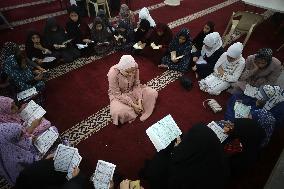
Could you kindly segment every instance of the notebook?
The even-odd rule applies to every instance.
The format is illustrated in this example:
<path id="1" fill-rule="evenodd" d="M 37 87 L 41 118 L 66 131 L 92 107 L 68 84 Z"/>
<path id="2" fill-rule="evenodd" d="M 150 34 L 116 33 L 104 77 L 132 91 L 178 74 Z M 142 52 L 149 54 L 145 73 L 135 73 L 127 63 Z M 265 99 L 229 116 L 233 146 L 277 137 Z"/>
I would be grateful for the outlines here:
<path id="1" fill-rule="evenodd" d="M 250 114 L 251 106 L 249 106 L 245 105 L 240 102 L 237 101 L 234 106 L 235 116 L 235 118 L 248 118 Z"/>
<path id="2" fill-rule="evenodd" d="M 73 169 L 76 167 L 78 167 L 82 159 L 82 158 L 79 153 L 77 148 L 66 146 L 62 144 L 59 144 L 55 153 L 54 158 L 54 166 L 56 171 L 65 172 L 67 172 L 67 176 L 66 177 L 68 180 L 72 178 Z"/>
<path id="3" fill-rule="evenodd" d="M 150 127 L 146 130 L 146 133 L 150 139 L 154 146 L 158 152 L 163 149 L 164 149 L 174 140 L 183 133 L 181 131 L 175 122 L 171 115 L 168 115 Z"/>
<path id="4" fill-rule="evenodd" d="M 28 89 L 17 94 L 17 97 L 18 101 L 25 100 L 23 101 L 27 100 L 32 97 L 38 94 L 38 93 L 35 87 L 31 87 L 33 88 Z"/>
<path id="5" fill-rule="evenodd" d="M 31 125 L 34 120 L 42 118 L 45 114 L 46 112 L 41 106 L 37 104 L 32 100 L 31 100 L 23 110 L 19 114 L 22 119 L 26 124 L 28 127 L 31 126 Z"/>
<path id="6" fill-rule="evenodd" d="M 49 129 L 44 132 L 39 136 L 38 136 L 34 142 L 35 147 L 38 149 L 41 154 L 45 154 L 51 147 L 58 138 L 59 136 L 58 132 L 52 127 L 49 128 Z"/>
<path id="7" fill-rule="evenodd" d="M 111 179 L 112 181 L 113 175 L 116 167 L 117 166 L 113 164 L 102 160 L 98 160 L 98 161 L 95 172 L 92 176 L 91 179 L 93 183 L 95 188 L 102 189 L 109 189 L 110 183 Z"/>
<path id="8" fill-rule="evenodd" d="M 210 122 L 207 126 L 216 134 L 222 144 L 226 139 L 227 139 L 228 135 L 224 133 L 223 127 L 222 129 L 216 122 L 212 121 L 213 122 Z"/>

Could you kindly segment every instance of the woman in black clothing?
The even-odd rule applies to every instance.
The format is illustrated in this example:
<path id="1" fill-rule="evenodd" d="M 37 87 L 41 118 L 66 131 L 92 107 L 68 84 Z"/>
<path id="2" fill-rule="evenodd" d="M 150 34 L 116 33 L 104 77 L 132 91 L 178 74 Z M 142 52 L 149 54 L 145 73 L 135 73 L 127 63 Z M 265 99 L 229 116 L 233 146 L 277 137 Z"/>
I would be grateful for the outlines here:
<path id="1" fill-rule="evenodd" d="M 216 63 L 220 57 L 224 52 L 224 48 L 222 46 L 222 40 L 218 32 L 214 32 L 209 34 L 205 37 L 203 42 L 204 44 L 201 51 L 196 51 L 198 52 L 193 53 L 193 61 L 196 65 L 192 68 L 196 73 L 196 78 L 201 79 L 202 79 L 213 73 L 214 67 Z"/>
<path id="2" fill-rule="evenodd" d="M 36 63 L 46 69 L 56 66 L 56 62 L 58 61 L 59 55 L 58 53 L 54 53 L 47 48 L 43 42 L 41 35 L 38 33 L 40 32 L 32 31 L 28 34 L 25 46 L 26 51 L 27 55 L 28 58 Z"/>
<path id="3" fill-rule="evenodd" d="M 86 184 L 85 178 L 80 172 L 79 168 L 78 167 L 74 168 L 72 175 L 73 176 L 68 182 L 66 178 L 66 173 L 55 171 L 53 159 L 45 159 L 36 162 L 30 165 L 26 166 L 26 168 L 22 171 L 17 179 L 15 189 L 71 189 L 84 189 L 85 187 L 85 182 Z"/>
<path id="4" fill-rule="evenodd" d="M 79 48 L 82 55 L 88 55 L 90 54 L 93 47 L 92 44 L 93 44 L 91 38 L 91 31 L 87 23 L 85 23 L 81 18 L 78 9 L 78 7 L 74 5 L 72 5 L 72 6 L 68 8 L 69 19 L 67 23 L 66 24 L 66 28 L 68 39 L 72 39 L 72 42 L 75 47 L 78 44 L 87 44 L 88 46 L 84 48 Z"/>
<path id="5" fill-rule="evenodd" d="M 205 25 L 202 31 L 200 31 L 200 32 L 193 40 L 193 44 L 196 50 L 197 51 L 201 51 L 201 50 L 203 46 L 203 41 L 206 35 L 210 33 L 214 32 L 214 28 L 215 24 L 211 21 L 208 21 Z"/>
<path id="6" fill-rule="evenodd" d="M 151 189 L 197 189 L 216 188 L 220 189 L 224 188 L 227 177 L 229 174 L 227 163 L 223 151 L 222 145 L 214 132 L 210 128 L 203 124 L 197 124 L 185 135 L 180 143 L 172 144 L 165 149 L 157 153 L 153 159 L 149 163 L 144 172 L 145 174 L 145 179 L 149 182 Z"/>
<path id="7" fill-rule="evenodd" d="M 63 60 L 63 62 L 67 62 L 68 63 L 73 61 L 80 56 L 80 51 L 76 49 L 72 43 L 70 42 L 73 40 L 68 40 L 66 35 L 64 29 L 60 27 L 57 23 L 55 18 L 49 18 L 47 21 L 44 32 L 45 43 L 49 49 L 58 53 Z"/>

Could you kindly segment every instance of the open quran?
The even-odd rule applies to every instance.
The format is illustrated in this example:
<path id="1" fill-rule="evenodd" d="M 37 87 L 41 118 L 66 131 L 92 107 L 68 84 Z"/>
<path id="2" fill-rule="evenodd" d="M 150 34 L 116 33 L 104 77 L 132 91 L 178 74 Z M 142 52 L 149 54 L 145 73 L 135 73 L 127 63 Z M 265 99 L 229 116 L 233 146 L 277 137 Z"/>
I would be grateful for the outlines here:
<path id="1" fill-rule="evenodd" d="M 66 146 L 62 144 L 59 144 L 55 153 L 54 158 L 54 166 L 56 171 L 65 172 L 67 172 L 67 176 L 66 177 L 68 180 L 72 178 L 73 169 L 76 167 L 78 167 L 82 159 L 82 158 L 79 153 L 77 148 Z"/>
<path id="2" fill-rule="evenodd" d="M 244 94 L 253 98 L 256 98 L 258 92 L 258 88 L 252 86 L 248 84 L 247 83 L 245 90 L 244 89 Z"/>
<path id="3" fill-rule="evenodd" d="M 216 134 L 222 144 L 226 139 L 227 139 L 228 135 L 224 133 L 223 127 L 222 129 L 216 122 L 212 121 L 213 122 L 210 122 L 207 126 Z"/>
<path id="4" fill-rule="evenodd" d="M 32 100 L 27 104 L 27 105 L 20 113 L 21 118 L 23 119 L 27 127 L 31 126 L 31 125 L 34 120 L 42 118 L 46 112 L 41 106 L 37 104 Z"/>
<path id="5" fill-rule="evenodd" d="M 110 183 L 111 179 L 112 181 L 113 175 L 116 167 L 117 166 L 113 164 L 102 160 L 98 160 L 98 162 L 96 168 L 95 173 L 92 175 L 91 180 L 93 183 L 95 188 L 102 189 L 109 189 Z"/>
<path id="6" fill-rule="evenodd" d="M 164 149 L 175 139 L 183 133 L 181 131 L 175 122 L 171 115 L 168 115 L 150 127 L 146 130 L 146 133 L 157 150 L 158 152 L 163 149 Z"/>
<path id="7" fill-rule="evenodd" d="M 248 117 L 250 114 L 251 106 L 249 106 L 245 105 L 240 102 L 237 101 L 234 106 L 235 116 L 235 118 L 248 118 Z"/>
<path id="8" fill-rule="evenodd" d="M 31 87 L 33 88 L 28 89 L 17 94 L 17 100 L 20 101 L 24 100 L 25 101 L 38 94 L 38 93 L 35 87 Z"/>
<path id="9" fill-rule="evenodd" d="M 38 136 L 34 142 L 35 147 L 38 149 L 41 154 L 45 154 L 51 147 L 58 138 L 59 137 L 59 133 L 52 127 L 49 128 L 49 129 L 44 132 L 39 136 Z"/>

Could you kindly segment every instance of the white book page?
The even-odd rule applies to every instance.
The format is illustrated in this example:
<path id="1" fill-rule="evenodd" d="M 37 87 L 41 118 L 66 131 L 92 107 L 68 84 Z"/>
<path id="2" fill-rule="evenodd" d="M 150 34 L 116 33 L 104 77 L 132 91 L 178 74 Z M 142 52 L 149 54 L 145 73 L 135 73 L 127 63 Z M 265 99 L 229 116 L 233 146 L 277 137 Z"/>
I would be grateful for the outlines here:
<path id="1" fill-rule="evenodd" d="M 113 164 L 102 160 L 99 160 L 97 164 L 95 172 L 92 178 L 93 183 L 95 188 L 105 189 L 109 189 L 110 181 L 112 180 L 113 176 L 116 167 L 117 166 Z"/>
<path id="2" fill-rule="evenodd" d="M 133 46 L 133 48 L 138 49 L 144 49 L 137 43 L 136 42 Z"/>
<path id="3" fill-rule="evenodd" d="M 251 107 L 252 106 L 248 106 L 241 103 L 240 102 L 236 102 L 234 106 L 235 116 L 235 118 L 248 118 L 250 113 Z"/>
<path id="4" fill-rule="evenodd" d="M 35 95 L 37 95 L 37 91 L 35 87 L 28 89 L 17 94 L 17 98 L 19 102 L 20 101 L 27 98 L 31 97 Z"/>
<path id="5" fill-rule="evenodd" d="M 51 62 L 55 60 L 57 58 L 53 57 L 46 57 L 41 61 L 44 63 Z"/>
<path id="6" fill-rule="evenodd" d="M 244 89 L 244 94 L 253 98 L 256 98 L 258 92 L 258 88 L 252 86 L 248 84 L 247 83 L 245 90 Z"/>
<path id="7" fill-rule="evenodd" d="M 177 60 L 183 58 L 185 56 L 183 55 L 176 57 Z"/>
<path id="8" fill-rule="evenodd" d="M 41 154 L 45 154 L 50 148 L 52 146 L 59 136 L 58 132 L 57 132 L 51 127 L 39 136 L 36 139 L 34 143 L 34 144 L 37 148 Z"/>
<path id="9" fill-rule="evenodd" d="M 215 122 L 213 121 L 211 122 L 207 125 L 211 130 L 215 132 L 215 133 L 219 139 L 222 144 L 227 138 L 229 136 L 223 132 L 225 131 Z"/>
<path id="10" fill-rule="evenodd" d="M 27 104 L 27 105 L 21 112 L 20 114 L 21 118 L 25 121 L 28 127 L 29 127 L 34 120 L 37 119 L 41 118 L 46 112 L 42 107 L 37 104 L 32 100 Z"/>
<path id="11" fill-rule="evenodd" d="M 75 167 L 79 167 L 80 161 L 81 163 L 82 158 L 78 152 L 76 153 L 75 153 L 70 164 L 67 172 L 67 177 L 66 175 L 67 180 L 70 180 L 72 178 L 72 174 Z"/>
<path id="12" fill-rule="evenodd" d="M 55 153 L 54 158 L 54 166 L 56 171 L 67 172 L 71 164 L 74 154 L 78 153 L 78 149 L 76 148 L 71 147 L 60 144 L 59 144 Z"/>
<path id="13" fill-rule="evenodd" d="M 156 123 L 146 130 L 146 132 L 149 137 L 151 141 L 154 145 L 157 150 L 158 151 L 159 151 L 166 148 L 169 144 L 179 136 L 183 133 L 181 131 L 175 122 L 171 115 L 168 115 Z"/>
<path id="14" fill-rule="evenodd" d="M 207 64 L 206 60 L 204 60 L 204 59 L 201 55 L 198 60 L 197 59 L 196 64 Z"/>

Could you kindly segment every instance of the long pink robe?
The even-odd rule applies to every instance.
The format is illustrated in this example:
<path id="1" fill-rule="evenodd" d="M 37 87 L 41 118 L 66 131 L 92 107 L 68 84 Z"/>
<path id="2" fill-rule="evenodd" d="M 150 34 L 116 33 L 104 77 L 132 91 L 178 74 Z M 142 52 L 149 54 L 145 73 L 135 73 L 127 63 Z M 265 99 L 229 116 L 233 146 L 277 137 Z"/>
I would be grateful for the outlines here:
<path id="1" fill-rule="evenodd" d="M 139 72 L 138 68 L 135 75 L 128 77 L 123 76 L 117 68 L 111 67 L 108 74 L 109 88 L 109 92 L 108 92 L 110 100 L 110 112 L 114 125 L 122 124 L 127 122 L 131 122 L 138 116 L 135 112 L 131 105 L 133 101 L 133 103 L 137 104 L 138 100 L 142 98 L 142 103 L 144 111 L 142 113 L 140 120 L 143 121 L 147 119 L 152 113 L 154 109 L 157 97 L 158 97 L 158 92 L 151 88 L 140 84 L 139 76 Z"/>

